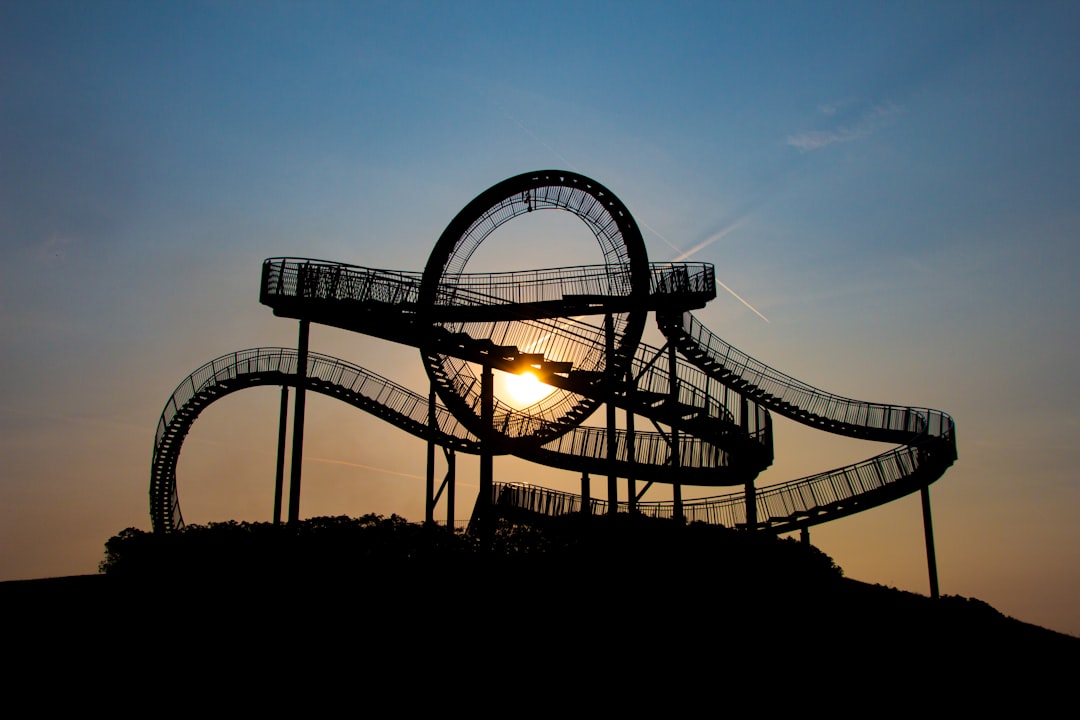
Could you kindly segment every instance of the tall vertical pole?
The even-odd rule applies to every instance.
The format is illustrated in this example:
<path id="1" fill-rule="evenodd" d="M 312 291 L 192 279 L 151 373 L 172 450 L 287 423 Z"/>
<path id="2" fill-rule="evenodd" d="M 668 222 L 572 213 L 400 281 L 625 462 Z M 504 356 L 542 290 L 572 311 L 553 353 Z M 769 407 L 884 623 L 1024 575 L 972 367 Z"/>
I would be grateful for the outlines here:
<path id="1" fill-rule="evenodd" d="M 934 600 L 939 598 L 939 591 L 932 523 L 929 490 L 929 486 L 923 486 L 921 490 L 921 495 L 924 525 L 924 530 L 927 553 L 927 557 L 931 596 Z"/>
<path id="2" fill-rule="evenodd" d="M 616 380 L 614 364 L 614 322 L 612 314 L 608 313 L 605 317 L 605 372 L 607 389 L 606 406 L 606 423 L 608 471 L 608 515 L 617 515 L 618 507 L 617 474 L 616 470 L 617 454 L 616 415 Z"/>
<path id="3" fill-rule="evenodd" d="M 454 527 L 456 471 L 456 457 L 455 450 L 451 448 L 444 453 L 448 464 L 446 480 L 447 504 L 446 503 L 447 513 L 447 528 L 452 530 Z"/>
<path id="4" fill-rule="evenodd" d="M 671 427 L 671 455 L 672 477 L 673 505 L 674 519 L 680 522 L 684 521 L 684 516 L 680 477 L 681 466 L 680 433 L 678 427 L 674 424 L 679 413 L 679 393 L 676 350 L 674 343 L 668 342 L 669 364 L 669 400 L 673 423 Z"/>
<path id="5" fill-rule="evenodd" d="M 628 505 L 628 511 L 631 515 L 635 514 L 637 509 L 636 486 L 633 470 L 636 462 L 636 443 L 634 423 L 634 415 L 632 410 L 628 409 L 626 412 L 626 436 L 628 468 L 627 479 Z M 627 392 L 633 392 L 633 388 L 629 387 Z"/>
<path id="6" fill-rule="evenodd" d="M 493 432 L 494 419 L 493 374 L 491 366 L 484 364 L 481 381 L 481 413 L 482 429 L 485 435 L 481 440 L 479 491 L 478 501 L 481 512 L 481 537 L 486 540 L 490 539 L 494 530 L 493 515 Z"/>
<path id="7" fill-rule="evenodd" d="M 583 472 L 581 479 L 581 504 L 580 513 L 587 516 L 591 514 L 591 488 L 590 477 L 587 472 Z"/>
<path id="8" fill-rule="evenodd" d="M 273 518 L 273 525 L 278 526 L 281 522 L 284 474 L 285 450 L 287 431 L 288 399 L 289 392 L 287 385 L 283 385 L 281 395 L 276 473 L 275 478 L 275 484 Z"/>
<path id="9" fill-rule="evenodd" d="M 307 319 L 299 321 L 299 331 L 297 365 L 297 388 L 295 398 L 293 429 L 293 443 L 291 459 L 291 474 L 288 524 L 295 525 L 299 520 L 299 510 L 305 410 L 308 348 L 310 323 Z"/>
<path id="10" fill-rule="evenodd" d="M 435 451 L 435 435 L 437 428 L 437 421 L 435 409 L 436 405 L 436 395 L 434 383 L 432 382 L 429 393 L 428 422 L 429 437 L 427 444 L 426 469 L 425 518 L 426 525 L 434 525 L 434 503 Z"/>
<path id="11" fill-rule="evenodd" d="M 748 530 L 756 530 L 758 525 L 758 519 L 756 503 L 756 491 L 755 480 L 752 475 L 745 483 L 745 500 L 746 526 Z M 741 427 L 744 432 L 749 432 L 749 404 L 746 396 L 740 395 L 740 423 Z"/>
<path id="12" fill-rule="evenodd" d="M 744 495 L 745 501 L 746 529 L 752 531 L 757 529 L 758 524 L 758 520 L 756 504 L 756 487 L 753 479 L 749 479 L 744 485 L 745 494 Z"/>

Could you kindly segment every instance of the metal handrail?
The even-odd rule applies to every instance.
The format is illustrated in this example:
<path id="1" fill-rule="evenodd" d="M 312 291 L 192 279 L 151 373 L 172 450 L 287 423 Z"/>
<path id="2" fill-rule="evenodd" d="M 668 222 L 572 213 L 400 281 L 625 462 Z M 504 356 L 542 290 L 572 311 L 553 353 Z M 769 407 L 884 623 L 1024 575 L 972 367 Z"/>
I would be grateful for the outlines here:
<path id="1" fill-rule="evenodd" d="M 800 421 L 818 424 L 830 422 L 858 428 L 908 433 L 913 437 L 924 434 L 944 438 L 954 430 L 953 419 L 941 411 L 925 408 L 855 400 L 823 391 L 777 370 L 733 347 L 707 328 L 690 313 L 682 313 L 682 320 L 678 327 L 684 336 L 700 348 L 718 369 L 707 373 L 729 384 L 734 377 L 742 383 L 740 390 L 771 408 L 785 414 L 800 414 Z M 668 333 L 673 328 L 670 324 L 663 324 Z"/>
<path id="2" fill-rule="evenodd" d="M 216 400 L 242 388 L 259 385 L 296 384 L 299 355 L 294 348 L 266 347 L 241 350 L 225 354 L 202 365 L 180 382 L 167 401 L 159 419 L 151 461 L 151 505 L 153 522 L 179 528 L 183 523 L 176 488 L 176 465 L 182 440 L 201 410 Z M 445 406 L 436 403 L 434 430 L 428 425 L 429 399 L 370 371 L 334 357 L 318 353 L 309 353 L 306 380 L 308 389 L 328 394 L 377 414 L 412 434 L 426 438 L 434 431 L 437 442 L 467 453 L 479 453 L 480 443 Z M 608 460 L 606 431 L 602 428 L 577 427 L 537 448 L 523 446 L 506 449 L 527 458 L 543 453 L 564 467 L 583 468 L 591 461 Z M 617 463 L 632 463 L 647 473 L 650 467 L 667 471 L 670 461 L 670 447 L 664 433 L 640 431 L 635 433 L 634 454 L 630 457 L 626 431 L 619 430 L 616 437 Z M 679 450 L 681 466 L 687 471 L 723 468 L 727 453 L 697 438 L 682 437 Z M 516 412 L 518 421 L 529 422 L 530 416 Z"/>
<path id="3" fill-rule="evenodd" d="M 631 293 L 630 270 L 628 266 L 588 265 L 505 272 L 447 274 L 442 277 L 435 296 L 435 305 L 465 307 L 552 302 L 575 296 L 604 297 L 629 297 Z M 371 268 L 331 261 L 289 257 L 268 258 L 263 264 L 262 292 L 264 300 L 271 297 L 312 298 L 363 302 L 374 301 L 392 304 L 416 304 L 423 274 Z M 698 262 L 676 263 L 650 263 L 650 296 L 698 295 L 716 297 L 715 271 L 711 264 Z"/>

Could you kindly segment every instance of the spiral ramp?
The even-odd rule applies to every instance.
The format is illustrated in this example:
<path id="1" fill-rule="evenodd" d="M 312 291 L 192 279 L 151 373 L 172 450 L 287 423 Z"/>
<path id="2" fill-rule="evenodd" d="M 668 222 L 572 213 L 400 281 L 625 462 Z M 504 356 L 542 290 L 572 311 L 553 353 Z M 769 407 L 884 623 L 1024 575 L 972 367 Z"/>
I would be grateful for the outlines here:
<path id="1" fill-rule="evenodd" d="M 152 459 L 150 501 L 154 530 L 167 532 L 183 526 L 176 484 L 176 466 L 183 440 L 198 414 L 212 402 L 238 390 L 261 385 L 302 386 L 356 406 L 424 440 L 465 453 L 512 454 L 550 467 L 659 483 L 701 486 L 745 486 L 746 490 L 682 503 L 636 501 L 635 512 L 780 532 L 816 524 L 874 507 L 921 489 L 938 479 L 957 458 L 953 418 L 937 410 L 856 401 L 827 393 L 778 372 L 722 341 L 691 314 L 716 296 L 713 266 L 702 263 L 649 263 L 633 217 L 606 188 L 574 173 L 546 171 L 509 178 L 477 197 L 447 226 L 423 273 L 383 270 L 304 258 L 270 258 L 263 263 L 260 301 L 280 316 L 346 329 L 419 349 L 438 403 L 341 359 L 311 353 L 305 373 L 297 373 L 298 351 L 279 348 L 258 348 L 224 355 L 200 367 L 177 386 L 159 420 Z M 468 258 L 495 229 L 523 213 L 551 209 L 573 212 L 587 224 L 600 244 L 606 264 L 503 273 L 465 273 Z M 857 464 L 753 490 L 753 481 L 773 460 L 771 412 L 822 431 L 898 446 Z M 529 370 L 555 390 L 533 406 L 518 411 L 494 397 L 486 412 L 480 374 L 494 370 L 513 373 Z M 494 484 L 490 501 L 506 508 L 552 515 L 583 510 L 581 497 L 533 486 Z M 612 424 L 590 428 L 585 422 L 603 405 L 649 421 L 656 431 L 631 431 Z M 660 349 L 640 341 L 649 313 L 668 342 Z M 589 512 L 609 512 L 607 501 L 590 498 Z"/>

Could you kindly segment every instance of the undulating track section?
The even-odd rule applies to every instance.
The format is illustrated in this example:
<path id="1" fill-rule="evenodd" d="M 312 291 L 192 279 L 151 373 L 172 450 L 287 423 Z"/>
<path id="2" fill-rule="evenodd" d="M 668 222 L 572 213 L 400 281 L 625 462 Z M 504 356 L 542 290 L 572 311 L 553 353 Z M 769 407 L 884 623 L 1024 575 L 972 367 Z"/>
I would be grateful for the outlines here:
<path id="1" fill-rule="evenodd" d="M 167 402 L 157 425 L 151 469 L 151 517 L 155 531 L 171 531 L 184 526 L 177 489 L 176 469 L 183 443 L 196 418 L 212 403 L 240 390 L 262 386 L 297 386 L 298 352 L 293 348 L 260 347 L 228 353 L 204 364 L 179 383 Z M 356 365 L 325 355 L 309 352 L 304 388 L 332 397 L 379 417 L 416 437 L 464 453 L 479 454 L 482 443 L 441 404 L 435 404 L 435 424 L 430 423 L 428 398 Z M 530 457 L 551 466 L 578 472 L 608 472 L 606 432 L 600 428 L 576 427 L 552 440 L 535 447 Z M 624 456 L 616 463 L 621 472 L 660 482 L 670 471 L 667 438 L 659 432 L 637 432 L 636 436 L 637 452 L 633 464 Z M 722 451 L 705 443 L 688 443 L 686 477 L 707 479 L 720 459 Z M 618 431 L 618 445 L 625 450 L 627 446 L 625 431 Z"/>
<path id="2" fill-rule="evenodd" d="M 933 409 L 860 401 L 828 393 L 781 373 L 723 341 L 689 313 L 660 313 L 656 314 L 658 325 L 680 353 L 709 377 L 767 409 L 805 425 L 831 433 L 871 441 L 898 443 L 897 447 L 857 463 L 759 489 L 755 494 L 756 527 L 780 533 L 819 524 L 878 506 L 920 490 L 941 477 L 957 458 L 954 420 L 949 415 Z M 582 511 L 580 496 L 522 484 L 497 485 L 495 502 L 505 508 L 525 509 L 551 515 Z M 682 502 L 684 519 L 744 528 L 748 521 L 746 493 L 740 492 Z M 672 517 L 675 511 L 671 502 L 638 502 L 634 511 L 654 517 Z M 590 513 L 608 513 L 608 501 L 590 498 Z"/>
<path id="3" fill-rule="evenodd" d="M 170 531 L 183 526 L 176 484 L 176 468 L 183 442 L 192 425 L 202 411 L 215 401 L 240 390 L 261 386 L 297 386 L 298 352 L 294 349 L 268 347 L 248 349 L 227 354 L 206 363 L 180 382 L 167 402 L 158 423 L 152 459 L 150 497 L 152 525 L 155 531 Z M 429 424 L 427 399 L 387 379 L 354 365 L 330 356 L 309 352 L 305 385 L 307 389 L 335 398 L 368 412 L 414 435 L 463 452 L 478 452 L 478 441 L 442 407 L 437 408 L 437 425 Z"/>
<path id="4" fill-rule="evenodd" d="M 241 351 L 211 361 L 180 383 L 161 415 L 152 460 L 151 513 L 156 531 L 182 526 L 176 487 L 176 464 L 184 436 L 201 410 L 223 395 L 254 385 L 296 385 L 341 399 L 430 442 L 472 454 L 513 454 L 534 462 L 578 472 L 677 485 L 744 486 L 747 491 L 686 502 L 635 502 L 635 512 L 780 531 L 819 523 L 872 507 L 925 487 L 941 476 L 957 457 L 953 420 L 941 411 L 857 401 L 826 393 L 767 367 L 724 342 L 690 314 L 716 297 L 713 266 L 702 263 L 649 263 L 639 229 L 628 210 L 609 190 L 582 175 L 546 170 L 507 179 L 479 195 L 454 218 L 439 239 L 422 273 L 385 270 L 304 258 L 271 258 L 263 263 L 260 301 L 280 316 L 357 332 L 418 348 L 437 402 L 341 360 L 309 353 L 306 373 L 297 373 L 298 352 L 277 348 Z M 599 244 L 605 264 L 497 273 L 467 273 L 470 257 L 498 228 L 528 212 L 568 211 L 583 221 Z M 820 430 L 899 446 L 861 463 L 757 490 L 752 483 L 773 459 L 771 412 Z M 491 502 L 549 515 L 582 511 L 580 497 L 535 487 L 494 485 Z M 524 409 L 515 409 L 492 394 L 490 378 L 494 372 L 531 372 L 554 389 L 547 397 Z M 640 341 L 650 313 L 668 342 L 660 349 Z M 583 423 L 605 406 L 607 422 L 596 428 Z M 611 510 L 607 500 L 589 500 L 591 513 Z M 634 417 L 651 424 L 655 430 L 634 429 Z M 625 413 L 625 426 L 616 424 L 616 409 Z"/>

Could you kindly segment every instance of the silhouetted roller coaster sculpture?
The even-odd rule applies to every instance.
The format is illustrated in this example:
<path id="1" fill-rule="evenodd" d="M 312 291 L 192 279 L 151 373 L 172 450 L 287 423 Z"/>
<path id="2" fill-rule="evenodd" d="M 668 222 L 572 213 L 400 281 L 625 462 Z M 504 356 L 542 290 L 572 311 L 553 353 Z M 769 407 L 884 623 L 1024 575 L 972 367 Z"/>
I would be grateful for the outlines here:
<path id="1" fill-rule="evenodd" d="M 573 172 L 539 171 L 508 178 L 479 195 L 454 218 L 439 239 L 422 273 L 383 270 L 302 258 L 270 258 L 263 263 L 260 300 L 279 316 L 300 320 L 298 349 L 258 348 L 230 353 L 205 364 L 180 383 L 163 410 L 154 441 L 149 504 L 154 531 L 169 532 L 182 526 L 175 471 L 183 440 L 198 414 L 213 401 L 243 388 L 271 385 L 283 388 L 274 520 L 281 517 L 288 387 L 295 388 L 288 521 L 298 521 L 305 392 L 320 392 L 361 408 L 427 441 L 426 521 L 433 522 L 434 508 L 445 490 L 448 523 L 454 523 L 455 452 L 479 454 L 480 486 L 472 521 L 482 524 L 506 508 L 543 514 L 631 512 L 780 533 L 807 528 L 921 491 L 933 596 L 937 594 L 928 488 L 957 459 L 953 418 L 937 410 L 857 401 L 824 392 L 777 371 L 737 350 L 704 327 L 689 311 L 704 307 L 717 293 L 713 266 L 702 263 L 649 263 L 640 230 L 627 208 L 605 186 Z M 582 220 L 598 241 L 605 264 L 503 273 L 466 273 L 469 258 L 494 231 L 522 214 L 542 210 L 566 210 Z M 830 433 L 893 444 L 897 447 L 856 464 L 759 489 L 754 481 L 773 459 L 771 412 Z M 311 321 L 419 348 L 430 382 L 430 393 L 421 395 L 342 360 L 308 351 Z M 582 494 L 576 495 L 534 486 L 493 482 L 493 456 L 506 454 L 582 474 Z M 493 372 L 532 373 L 554 391 L 522 411 L 502 402 L 493 391 Z M 740 492 L 683 501 L 683 486 L 741 486 Z M 650 312 L 667 342 L 658 349 L 640 341 Z M 641 497 L 655 482 L 672 485 L 672 501 L 644 502 Z M 608 476 L 607 501 L 591 497 L 589 474 Z M 448 471 L 435 491 L 435 446 L 443 448 Z M 582 424 L 602 405 L 606 406 L 604 428 Z M 626 478 L 626 500 L 618 501 L 617 478 Z M 638 430 L 634 418 L 645 418 L 655 430 Z M 625 413 L 622 427 L 616 425 L 617 409 Z"/>

